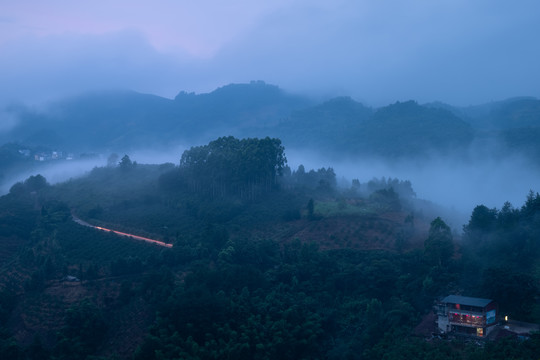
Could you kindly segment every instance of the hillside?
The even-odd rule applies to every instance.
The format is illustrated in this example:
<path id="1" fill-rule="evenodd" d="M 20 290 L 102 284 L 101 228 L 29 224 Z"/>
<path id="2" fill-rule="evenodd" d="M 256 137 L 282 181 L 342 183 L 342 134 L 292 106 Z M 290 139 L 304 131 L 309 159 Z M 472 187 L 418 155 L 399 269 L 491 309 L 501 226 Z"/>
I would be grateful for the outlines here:
<path id="1" fill-rule="evenodd" d="M 466 150 L 474 138 L 474 132 L 470 125 L 447 110 L 424 107 L 413 101 L 397 103 L 373 110 L 349 98 L 335 98 L 321 105 L 292 114 L 289 120 L 281 124 L 276 132 L 289 146 L 315 149 L 338 156 L 375 156 L 388 159 L 421 157 L 432 153 L 443 154 L 449 153 L 456 154 Z"/>
<path id="2" fill-rule="evenodd" d="M 141 165 L 124 158 L 119 166 L 94 168 L 87 176 L 52 186 L 42 176 L 34 176 L 13 186 L 9 194 L 0 198 L 0 268 L 0 318 L 2 322 L 0 352 L 14 358 L 99 358 L 103 359 L 214 358 L 347 358 L 361 354 L 362 358 L 382 358 L 384 353 L 415 353 L 425 359 L 450 347 L 464 355 L 468 351 L 490 358 L 504 349 L 525 358 L 539 349 L 537 337 L 522 342 L 511 340 L 466 350 L 460 341 L 443 340 L 427 342 L 410 334 L 437 297 L 453 292 L 497 297 L 512 318 L 539 321 L 536 299 L 539 293 L 537 275 L 533 270 L 538 264 L 538 218 L 540 195 L 531 193 L 521 210 L 507 205 L 500 211 L 479 206 L 473 213 L 462 240 L 436 214 L 419 211 L 411 182 L 394 179 L 375 179 L 366 184 L 354 180 L 348 189 L 336 189 L 336 175 L 331 168 L 290 170 L 286 165 L 284 149 L 278 139 L 236 139 L 228 136 L 183 152 L 181 164 Z M 81 225 L 72 220 L 72 214 L 94 225 L 171 243 L 171 248 L 161 247 Z M 494 274 L 504 274 L 504 281 L 495 281 Z M 517 244 L 513 239 L 515 232 L 523 235 Z M 522 258 L 519 268 L 513 263 Z"/>
<path id="3" fill-rule="evenodd" d="M 160 287 L 165 286 L 168 292 L 182 283 L 186 273 L 194 277 L 199 266 L 213 268 L 216 261 L 223 262 L 228 255 L 240 259 L 255 250 L 261 256 L 272 256 L 267 260 L 276 265 L 281 252 L 290 247 L 318 252 L 317 248 L 336 251 L 350 248 L 356 251 L 396 251 L 395 234 L 406 230 L 412 240 L 411 228 L 402 221 L 407 215 L 374 200 L 353 200 L 348 204 L 336 202 L 333 188 L 317 189 L 306 188 L 293 191 L 271 191 L 271 196 L 261 193 L 255 201 L 235 199 L 234 195 L 212 199 L 185 194 L 167 185 L 165 176 L 175 176 L 176 170 L 169 165 L 129 165 L 129 167 L 96 168 L 86 177 L 52 187 L 36 177 L 14 187 L 10 194 L 0 199 L 3 209 L 11 209 L 0 217 L 5 229 L 2 235 L 3 250 L 1 266 L 5 269 L 0 283 L 6 294 L 11 293 L 19 300 L 9 307 L 7 330 L 21 347 L 34 346 L 40 354 L 55 354 L 89 352 L 130 357 L 147 336 L 155 310 L 166 306 L 160 294 Z M 83 227 L 70 220 L 70 211 L 94 224 L 174 242 L 173 250 L 164 249 Z M 74 333 L 71 315 L 82 321 L 81 316 L 93 318 L 93 322 Z M 317 198 L 312 220 L 308 217 L 305 205 L 312 194 Z M 402 250 L 421 246 L 421 240 L 416 239 L 400 245 Z M 240 290 L 254 280 L 246 278 L 231 287 Z M 107 326 L 106 335 L 92 334 L 96 326 Z M 425 230 L 418 230 L 414 236 L 421 239 Z M 79 277 L 77 281 L 65 280 L 67 275 Z M 12 232 L 21 221 L 21 233 Z M 115 342 L 112 348 L 104 338 Z M 232 245 L 237 253 L 228 254 Z M 76 345 L 62 344 L 69 339 Z M 15 212 L 15 203 L 22 211 Z M 32 343 L 38 337 L 39 345 Z"/>
<path id="4" fill-rule="evenodd" d="M 465 109 L 466 116 L 470 118 L 473 125 L 477 128 L 484 128 L 489 130 L 494 129 L 505 130 L 519 128 L 538 127 L 540 116 L 540 100 L 534 98 L 524 97 L 518 97 L 483 105 L 483 107 Z M 478 115 L 474 116 L 475 112 Z"/>
<path id="5" fill-rule="evenodd" d="M 476 141 L 481 144 L 487 144 L 491 152 L 495 152 L 500 157 L 510 154 L 524 154 L 533 159 L 537 158 L 540 153 L 540 146 L 537 140 L 540 129 L 540 100 L 529 97 L 518 97 L 500 101 L 466 107 L 456 107 L 441 103 L 427 104 L 426 106 L 450 111 L 470 124 L 476 133 Z"/>
<path id="6" fill-rule="evenodd" d="M 459 152 L 468 148 L 474 137 L 474 133 L 469 124 L 446 110 L 435 110 L 419 105 L 414 100 L 387 106 L 378 110 L 367 128 L 364 137 L 365 145 L 365 151 L 371 151 L 376 154 L 380 153 L 389 156 L 420 155 L 432 152 L 446 153 Z"/>

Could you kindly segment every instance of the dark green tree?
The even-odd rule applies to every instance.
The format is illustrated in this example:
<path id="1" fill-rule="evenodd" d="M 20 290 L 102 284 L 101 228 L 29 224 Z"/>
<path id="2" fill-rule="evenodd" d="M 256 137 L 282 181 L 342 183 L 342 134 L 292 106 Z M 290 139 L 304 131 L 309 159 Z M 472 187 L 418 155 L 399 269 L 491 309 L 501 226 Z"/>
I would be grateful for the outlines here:
<path id="1" fill-rule="evenodd" d="M 432 265 L 444 266 L 449 264 L 454 252 L 454 248 L 453 239 L 450 228 L 448 226 L 440 217 L 438 217 L 432 221 L 430 225 L 429 234 L 428 238 L 424 241 L 424 252 L 426 260 Z"/>
<path id="2" fill-rule="evenodd" d="M 119 163 L 119 165 L 120 169 L 124 170 L 128 170 L 132 168 L 133 168 L 134 164 L 128 155 L 127 154 L 123 156 Z"/>
<path id="3" fill-rule="evenodd" d="M 26 190 L 30 192 L 34 191 L 38 191 L 46 187 L 48 184 L 46 180 L 42 175 L 38 174 L 39 175 L 31 176 L 25 180 L 24 184 L 26 188 Z"/>
<path id="4" fill-rule="evenodd" d="M 472 213 L 469 223 L 465 226 L 464 231 L 481 231 L 485 232 L 491 230 L 495 226 L 497 218 L 497 209 L 490 209 L 484 205 L 480 205 L 475 207 Z"/>
<path id="5" fill-rule="evenodd" d="M 107 325 L 104 317 L 100 309 L 90 299 L 85 299 L 69 308 L 66 312 L 66 324 L 60 333 L 60 339 L 55 349 L 55 354 L 58 358 L 63 359 L 83 358 L 94 353 L 106 335 Z"/>

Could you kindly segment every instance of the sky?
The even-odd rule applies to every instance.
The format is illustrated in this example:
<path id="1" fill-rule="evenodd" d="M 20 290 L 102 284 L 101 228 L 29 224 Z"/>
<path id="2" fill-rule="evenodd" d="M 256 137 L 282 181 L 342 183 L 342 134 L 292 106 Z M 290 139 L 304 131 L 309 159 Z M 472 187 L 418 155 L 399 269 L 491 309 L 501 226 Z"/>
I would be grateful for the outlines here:
<path id="1" fill-rule="evenodd" d="M 540 2 L 536 0 L 371 0 L 271 0 L 200 0 L 196 1 L 178 0 L 96 0 L 89 2 L 66 0 L 0 0 L 0 105 L 15 102 L 35 104 L 91 90 L 126 89 L 172 98 L 180 91 L 203 93 L 227 84 L 263 80 L 290 92 L 322 97 L 347 95 L 370 106 L 381 106 L 398 101 L 413 99 L 421 103 L 436 101 L 465 106 L 519 96 L 540 97 L 540 40 Z"/>

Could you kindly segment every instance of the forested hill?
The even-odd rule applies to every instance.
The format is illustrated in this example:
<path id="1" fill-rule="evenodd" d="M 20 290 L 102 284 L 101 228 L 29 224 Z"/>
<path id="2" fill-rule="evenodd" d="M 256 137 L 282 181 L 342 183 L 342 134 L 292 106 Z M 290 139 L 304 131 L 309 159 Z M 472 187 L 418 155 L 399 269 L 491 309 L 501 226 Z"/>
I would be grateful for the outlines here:
<path id="1" fill-rule="evenodd" d="M 124 156 L 117 166 L 96 167 L 86 176 L 51 186 L 41 174 L 15 184 L 7 195 L 0 198 L 0 354 L 7 359 L 405 359 L 533 359 L 540 351 L 540 336 L 523 339 L 511 338 L 479 344 L 458 339 L 423 339 L 414 329 L 429 316 L 435 300 L 452 292 L 493 298 L 501 304 L 500 312 L 528 322 L 540 322 L 538 260 L 540 256 L 540 195 L 531 192 L 522 208 L 505 204 L 501 211 L 480 206 L 473 211 L 462 240 L 435 211 L 420 210 L 411 182 L 397 179 L 373 179 L 366 184 L 354 179 L 347 188 L 337 189 L 334 169 L 287 168 L 285 150 L 279 139 L 223 137 L 185 151 L 179 164 L 141 165 Z M 172 247 L 162 247 L 102 230 L 106 228 L 169 243 Z M 73 214 L 86 222 L 73 222 Z M 436 330 L 432 321 L 427 334 Z"/>
<path id="2" fill-rule="evenodd" d="M 449 111 L 422 106 L 413 101 L 399 102 L 374 110 L 363 105 L 349 98 L 336 98 L 316 107 L 293 113 L 288 121 L 281 123 L 276 134 L 282 137 L 286 144 L 308 148 L 319 149 L 332 153 L 336 152 L 341 155 L 364 155 L 379 156 L 384 158 L 413 157 L 434 153 L 444 154 L 449 152 L 458 153 L 467 149 L 474 139 L 474 131 L 470 125 Z"/>
<path id="3" fill-rule="evenodd" d="M 399 102 L 378 108 L 371 108 L 346 97 L 332 99 L 318 103 L 307 98 L 287 93 L 276 86 L 257 81 L 246 84 L 230 84 L 207 94 L 179 93 L 174 100 L 132 92 L 111 92 L 87 94 L 57 101 L 40 110 L 15 105 L 6 111 L 19 122 L 17 126 L 0 134 L 0 143 L 15 142 L 24 146 L 41 146 L 75 152 L 127 151 L 143 147 L 166 147 L 172 145 L 202 143 L 219 136 L 230 135 L 241 137 L 279 137 L 288 148 L 313 149 L 340 156 L 377 156 L 385 158 L 403 158 L 452 152 L 465 153 L 473 143 L 490 141 L 505 146 L 501 153 L 515 150 L 534 155 L 540 153 L 540 145 L 535 139 L 540 130 L 540 101 L 532 98 L 522 98 L 471 107 L 456 107 L 439 103 L 422 105 L 412 101 Z"/>
<path id="4" fill-rule="evenodd" d="M 337 189 L 334 169 L 287 168 L 285 151 L 279 139 L 223 137 L 185 151 L 179 164 L 141 165 L 124 156 L 117 166 L 95 168 L 86 176 L 53 186 L 38 174 L 14 185 L 9 194 L 0 198 L 0 354 L 7 359 L 342 359 L 350 358 L 371 359 L 531 359 L 540 352 L 540 336 L 519 340 L 512 337 L 479 345 L 457 339 L 425 339 L 414 334 L 436 299 L 452 292 L 493 298 L 500 303 L 500 311 L 516 319 L 540 322 L 538 276 L 540 195 L 531 192 L 521 209 L 507 204 L 500 210 L 477 206 L 461 240 L 435 212 L 420 211 L 411 182 L 395 179 L 374 179 L 365 184 L 354 179 L 346 189 Z M 165 248 L 98 229 L 105 228 L 154 239 L 173 245 Z M 73 214 L 86 222 L 73 222 Z"/>
<path id="5" fill-rule="evenodd" d="M 280 120 L 290 115 L 292 111 L 310 106 L 313 102 L 306 98 L 286 93 L 277 86 L 268 84 L 261 81 L 254 81 L 248 84 L 232 84 L 221 87 L 210 93 L 197 95 L 193 93 L 180 92 L 175 98 L 175 103 L 185 117 L 195 119 L 194 126 L 199 125 L 193 131 L 203 133 L 213 126 L 216 133 L 223 132 L 224 129 L 231 129 L 235 131 L 241 131 L 246 127 L 272 127 Z"/>
<path id="6" fill-rule="evenodd" d="M 426 104 L 428 107 L 445 109 L 451 112 L 470 123 L 475 128 L 481 130 L 505 130 L 514 128 L 539 127 L 540 100 L 532 97 L 516 97 L 500 101 L 496 101 L 489 103 L 464 107 L 458 107 L 438 102 Z"/>
<path id="7" fill-rule="evenodd" d="M 490 151 L 495 151 L 501 154 L 514 153 L 526 154 L 533 159 L 540 157 L 540 144 L 537 140 L 540 136 L 540 100 L 532 97 L 517 97 L 510 99 L 472 106 L 464 107 L 457 107 L 446 104 L 438 103 L 427 104 L 426 106 L 435 108 L 444 109 L 453 113 L 471 125 L 480 143 L 487 143 L 498 144 L 497 148 L 492 146 Z"/>

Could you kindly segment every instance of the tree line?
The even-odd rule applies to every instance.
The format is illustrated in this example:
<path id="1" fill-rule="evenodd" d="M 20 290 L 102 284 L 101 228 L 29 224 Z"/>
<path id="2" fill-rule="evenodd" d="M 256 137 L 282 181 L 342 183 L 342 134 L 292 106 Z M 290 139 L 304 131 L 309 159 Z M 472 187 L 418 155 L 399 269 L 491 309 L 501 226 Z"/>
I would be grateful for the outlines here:
<path id="1" fill-rule="evenodd" d="M 277 187 L 277 177 L 281 175 L 287 160 L 284 153 L 284 149 L 279 139 L 267 137 L 263 139 L 249 138 L 240 140 L 230 136 L 218 138 L 206 145 L 193 147 L 183 153 L 181 157 L 179 167 L 176 172 L 163 177 L 161 183 L 170 189 L 179 189 L 186 188 L 198 194 L 212 198 L 233 195 L 237 195 L 244 199 L 253 199 L 262 193 L 266 193 Z"/>

